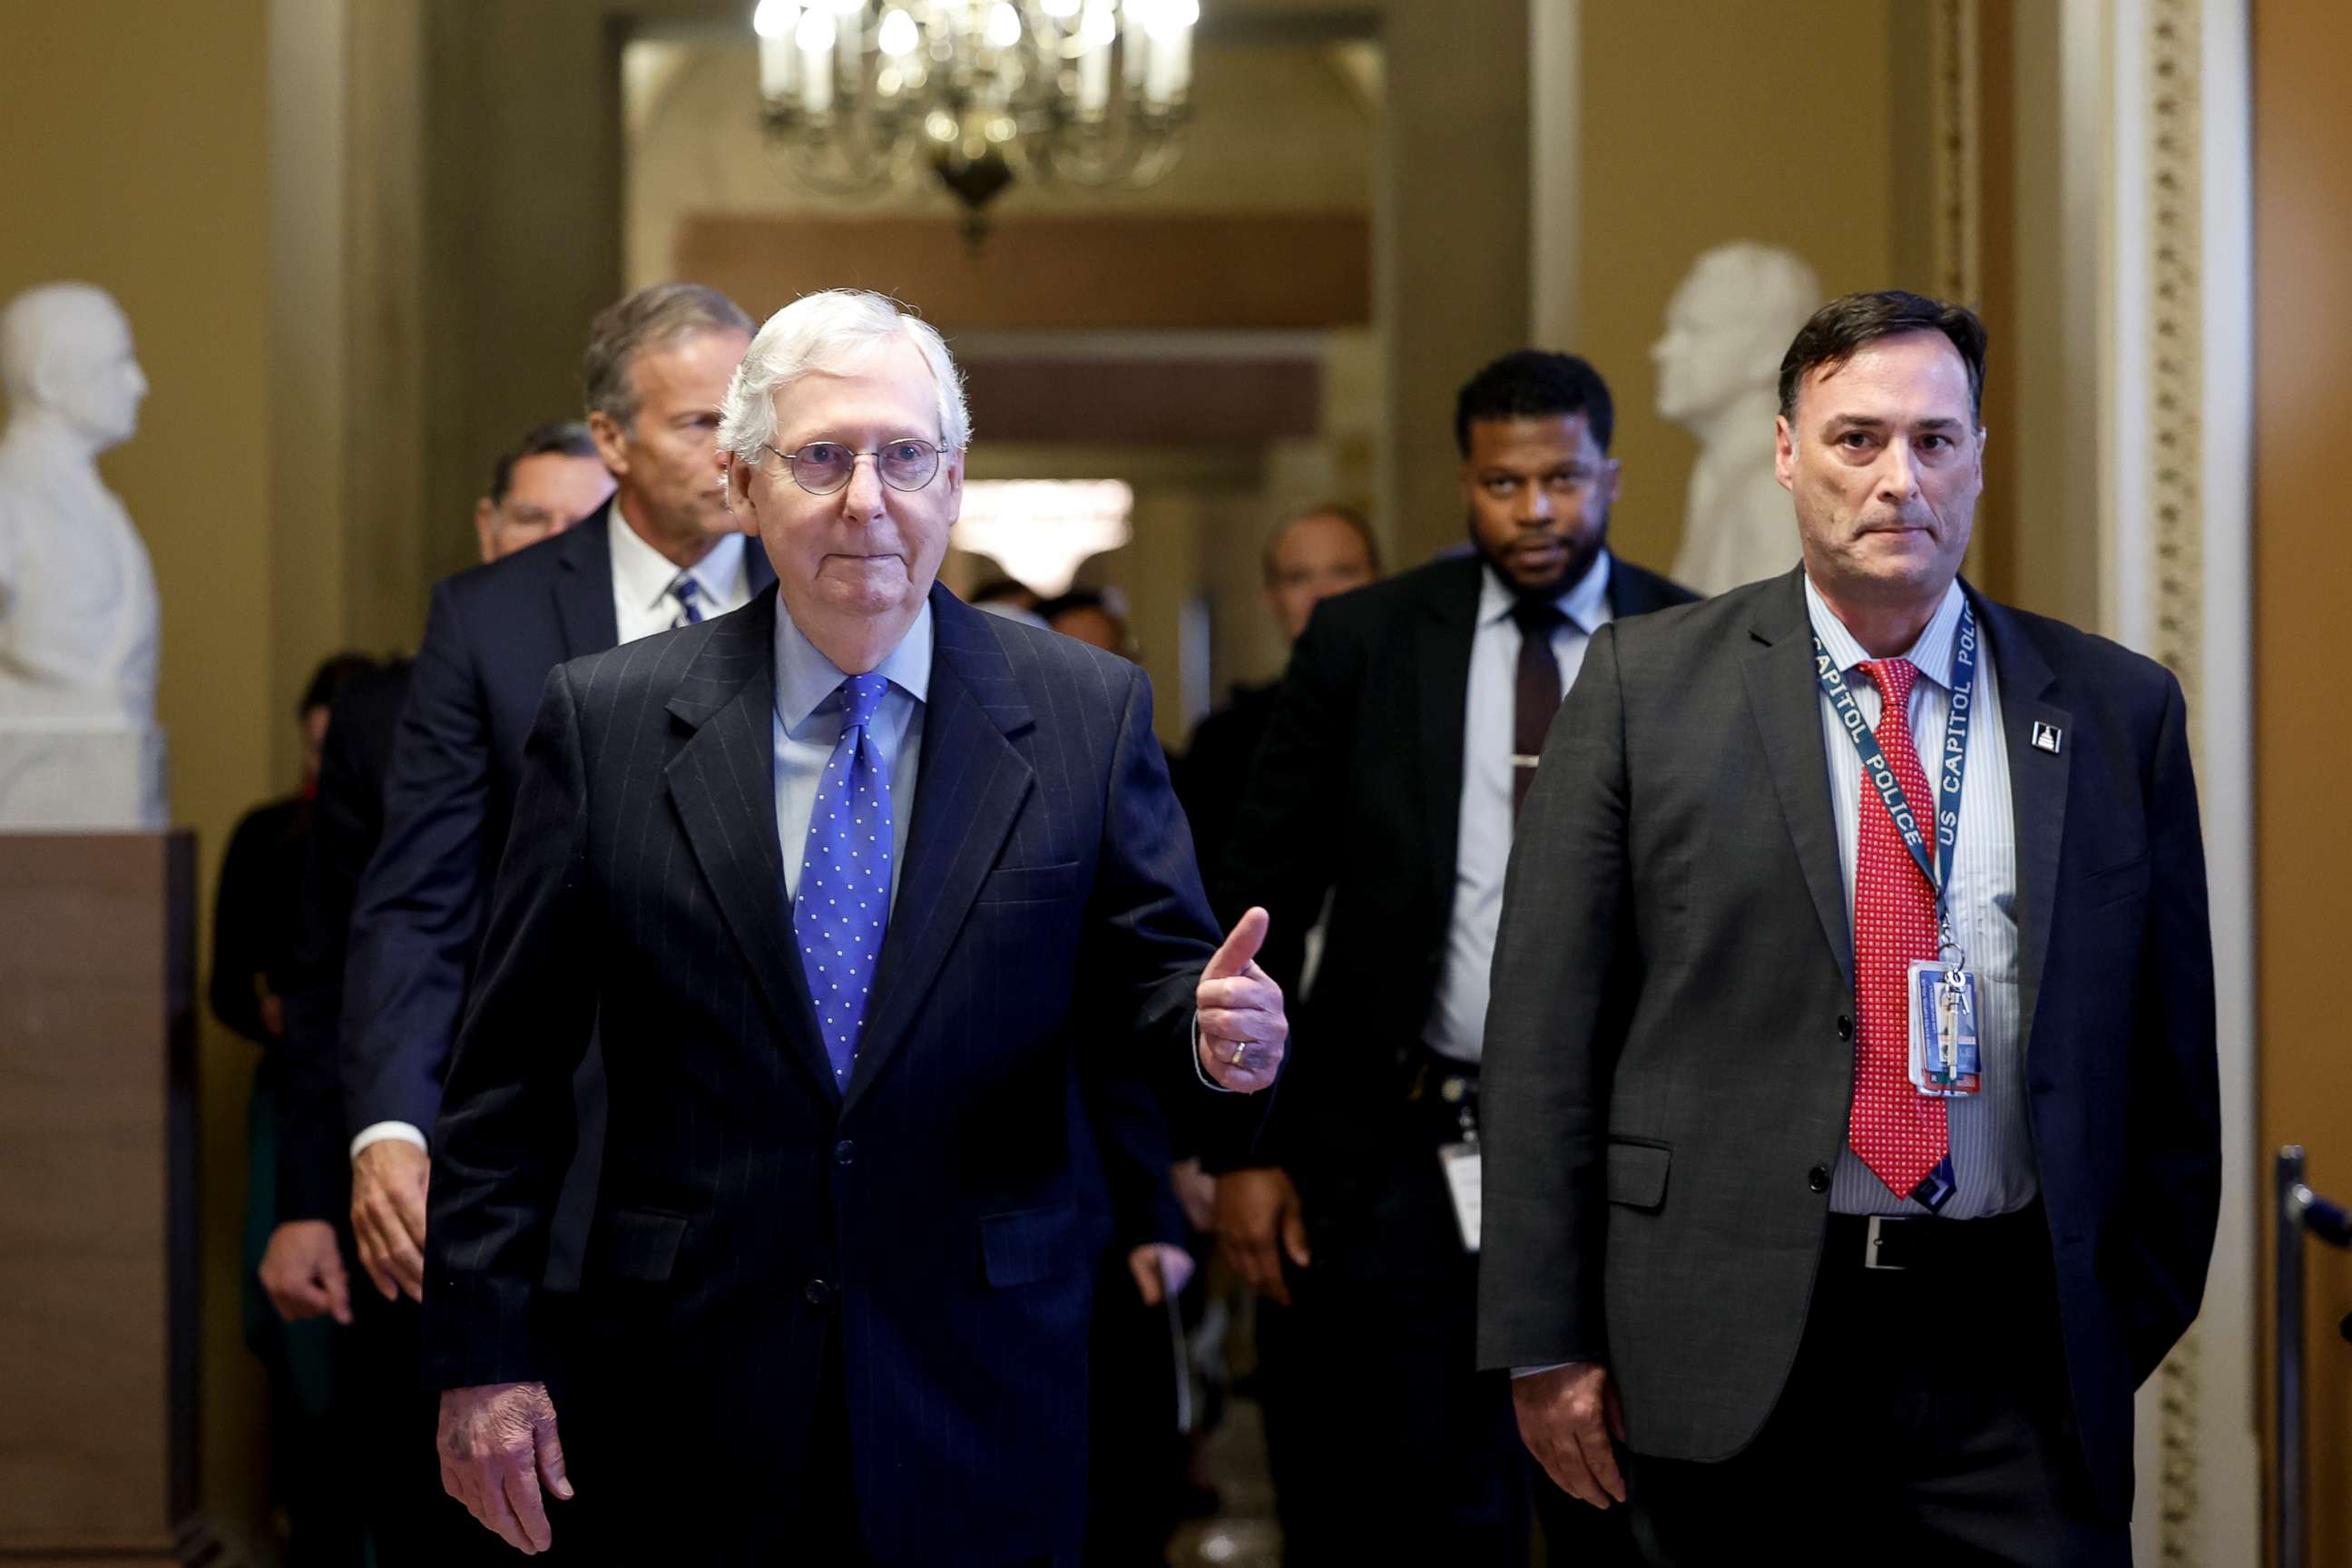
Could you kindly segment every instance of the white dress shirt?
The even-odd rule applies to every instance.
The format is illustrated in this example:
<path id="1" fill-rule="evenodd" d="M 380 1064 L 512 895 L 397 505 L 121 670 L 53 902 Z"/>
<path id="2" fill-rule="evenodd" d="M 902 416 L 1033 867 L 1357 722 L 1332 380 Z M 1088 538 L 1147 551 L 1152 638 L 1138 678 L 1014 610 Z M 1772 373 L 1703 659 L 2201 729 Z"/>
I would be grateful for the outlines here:
<path id="1" fill-rule="evenodd" d="M 686 624 L 683 605 L 673 591 L 680 575 L 691 575 L 696 581 L 702 616 L 705 620 L 740 607 L 750 597 L 742 533 L 728 533 L 693 567 L 684 572 L 650 545 L 625 521 L 617 495 L 603 510 L 610 559 L 618 644 L 625 644 Z M 428 1149 L 425 1132 L 404 1121 L 381 1121 L 360 1131 L 349 1145 L 353 1159 L 371 1143 L 391 1137 Z M 788 876 L 797 877 L 798 859 L 787 848 Z M 592 520 L 577 526 L 597 526 Z"/>
<path id="2" fill-rule="evenodd" d="M 738 531 L 726 534 L 691 568 L 681 569 L 644 540 L 623 518 L 621 503 L 616 496 L 607 511 L 618 643 L 624 644 L 686 624 L 683 605 L 673 590 L 681 575 L 692 576 L 698 587 L 699 614 L 706 620 L 740 607 L 751 597 L 744 554 L 746 537 Z"/>
<path id="3" fill-rule="evenodd" d="M 2011 1212 L 2031 1202 L 2038 1191 L 2022 1082 L 2015 823 L 1993 650 L 1979 620 L 1975 715 L 1969 725 L 1962 803 L 1948 900 L 1948 913 L 1978 988 L 1981 1090 L 1945 1101 L 1956 1192 L 1939 1212 L 1946 1218 L 1965 1219 Z M 1965 596 L 1956 581 L 1906 657 L 1918 668 L 1906 718 L 1922 762 L 1941 756 L 1951 691 L 1952 655 Z M 1861 760 L 1826 694 L 1818 697 L 1851 936 L 1862 790 Z M 1874 730 L 1882 716 L 1877 687 L 1855 668 L 1869 657 L 1807 579 L 1805 590 L 1811 625 Z M 1830 1194 L 1832 1212 L 1858 1215 L 1924 1215 L 1925 1207 L 1891 1193 L 1848 1145 L 1839 1153 Z M 1942 767 L 1926 768 L 1935 802 L 1913 802 L 1914 812 L 1932 821 L 1941 805 Z"/>
<path id="4" fill-rule="evenodd" d="M 1517 597 L 1488 566 L 1482 571 L 1466 694 L 1454 880 L 1445 952 L 1422 1040 L 1432 1051 L 1473 1065 L 1481 1059 L 1492 964 L 1514 828 L 1513 771 L 1517 671 L 1523 635 L 1510 615 Z M 1591 634 L 1613 618 L 1607 595 L 1612 559 L 1604 549 L 1580 580 L 1556 601 L 1566 620 L 1550 637 L 1563 695 L 1574 685 Z"/>

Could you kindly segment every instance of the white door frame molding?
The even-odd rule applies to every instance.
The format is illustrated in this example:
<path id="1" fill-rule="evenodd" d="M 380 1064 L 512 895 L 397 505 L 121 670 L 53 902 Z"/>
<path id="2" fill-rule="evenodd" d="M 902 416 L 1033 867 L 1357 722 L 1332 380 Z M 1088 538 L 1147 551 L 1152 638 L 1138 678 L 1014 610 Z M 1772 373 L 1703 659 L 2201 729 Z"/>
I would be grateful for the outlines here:
<path id="1" fill-rule="evenodd" d="M 2204 823 L 2216 964 L 2224 1163 L 2222 1218 L 2200 1321 L 2138 1397 L 2136 1560 L 2226 1568 L 2261 1560 L 2262 1490 L 2256 1411 L 2259 1226 L 2263 1184 L 2256 1136 L 2252 885 L 2251 116 L 2248 0 L 2106 0 L 2110 56 L 2105 251 L 2106 337 L 2102 595 L 2109 634 L 2168 665 L 2188 697 Z"/>

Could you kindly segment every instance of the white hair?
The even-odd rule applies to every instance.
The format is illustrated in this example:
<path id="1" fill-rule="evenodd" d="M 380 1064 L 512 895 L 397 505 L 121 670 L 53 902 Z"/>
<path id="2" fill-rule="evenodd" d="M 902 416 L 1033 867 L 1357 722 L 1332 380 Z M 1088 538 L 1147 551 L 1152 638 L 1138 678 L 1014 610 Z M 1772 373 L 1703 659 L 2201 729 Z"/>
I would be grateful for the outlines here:
<path id="1" fill-rule="evenodd" d="M 939 331 L 889 297 L 867 290 L 833 289 L 804 296 L 774 313 L 758 331 L 730 382 L 719 436 L 719 447 L 746 462 L 755 462 L 776 437 L 775 393 L 808 374 L 851 372 L 892 337 L 905 337 L 920 352 L 935 381 L 940 446 L 957 453 L 969 446 L 971 425 L 961 374 Z"/>

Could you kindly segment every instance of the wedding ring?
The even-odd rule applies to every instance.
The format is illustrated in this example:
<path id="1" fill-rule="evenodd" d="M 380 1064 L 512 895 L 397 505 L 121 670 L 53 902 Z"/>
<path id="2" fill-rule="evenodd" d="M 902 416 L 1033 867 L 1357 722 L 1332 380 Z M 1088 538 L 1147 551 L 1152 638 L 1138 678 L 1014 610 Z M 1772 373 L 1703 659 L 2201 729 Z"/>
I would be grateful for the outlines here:
<path id="1" fill-rule="evenodd" d="M 1236 1042 L 1232 1055 L 1229 1058 L 1229 1065 L 1237 1067 L 1242 1065 L 1244 1057 L 1251 1043 L 1245 1040 Z"/>

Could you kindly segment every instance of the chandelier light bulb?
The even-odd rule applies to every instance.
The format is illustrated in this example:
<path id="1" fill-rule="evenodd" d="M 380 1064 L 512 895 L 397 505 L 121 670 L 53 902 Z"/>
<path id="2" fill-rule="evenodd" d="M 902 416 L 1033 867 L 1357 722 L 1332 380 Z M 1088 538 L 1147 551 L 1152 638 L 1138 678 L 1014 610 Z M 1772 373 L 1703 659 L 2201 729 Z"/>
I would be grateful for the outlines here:
<path id="1" fill-rule="evenodd" d="M 1065 21 L 1078 15 L 1082 7 L 1082 0 L 1042 0 L 1041 9 L 1045 16 L 1059 21 Z"/>
<path id="2" fill-rule="evenodd" d="M 1115 42 L 1118 37 L 1118 26 L 1115 12 L 1108 4 L 1097 4 L 1087 7 L 1080 32 L 1081 40 L 1090 48 L 1106 47 Z"/>
<path id="3" fill-rule="evenodd" d="M 1199 20 L 1198 0 L 1150 0 L 1142 9 L 1146 31 L 1156 40 L 1171 39 L 1191 29 Z"/>
<path id="4" fill-rule="evenodd" d="M 915 52 L 920 42 L 919 30 L 911 15 L 903 8 L 894 8 L 885 16 L 877 34 L 877 46 L 885 55 L 901 58 Z"/>
<path id="5" fill-rule="evenodd" d="M 752 24 L 755 34 L 765 39 L 782 39 L 792 37 L 800 20 L 800 7 L 795 0 L 761 0 L 753 14 Z"/>
<path id="6" fill-rule="evenodd" d="M 832 8 L 839 16 L 845 17 L 854 17 L 864 9 L 865 0 L 832 0 Z"/>
<path id="7" fill-rule="evenodd" d="M 831 12 L 820 8 L 812 8 L 802 15 L 796 32 L 795 41 L 799 48 L 807 52 L 819 52 L 829 50 L 834 45 L 837 33 L 836 23 Z"/>
<path id="8" fill-rule="evenodd" d="M 1022 26 L 1018 11 L 1008 0 L 999 0 L 991 12 L 985 37 L 990 45 L 1000 49 L 1010 48 L 1018 45 L 1022 37 Z"/>

